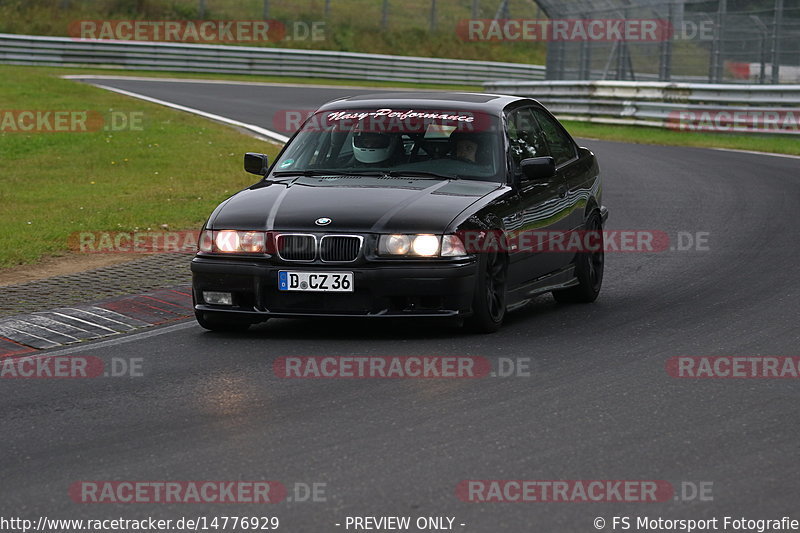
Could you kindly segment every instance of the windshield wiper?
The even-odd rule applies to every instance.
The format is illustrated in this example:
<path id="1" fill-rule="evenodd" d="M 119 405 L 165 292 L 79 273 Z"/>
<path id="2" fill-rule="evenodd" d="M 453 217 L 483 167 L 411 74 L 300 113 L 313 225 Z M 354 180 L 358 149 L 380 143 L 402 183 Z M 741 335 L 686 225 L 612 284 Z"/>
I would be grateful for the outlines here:
<path id="1" fill-rule="evenodd" d="M 447 175 L 428 171 L 404 170 L 392 170 L 385 173 L 385 175 L 392 177 L 426 177 L 453 180 L 461 179 L 460 175 Z"/>
<path id="2" fill-rule="evenodd" d="M 328 176 L 340 174 L 340 172 L 333 170 L 289 170 L 285 171 L 276 171 L 271 174 L 275 177 L 298 176 L 304 176 L 308 177 L 317 176 Z"/>
<path id="3" fill-rule="evenodd" d="M 377 177 L 391 177 L 395 178 L 414 177 L 445 179 L 449 180 L 454 179 L 462 179 L 457 175 L 446 175 L 427 171 L 407 170 L 355 170 L 345 169 L 335 170 L 299 170 L 277 171 L 273 172 L 271 176 L 278 177 L 301 176 L 307 177 L 322 176 L 354 176 Z"/>

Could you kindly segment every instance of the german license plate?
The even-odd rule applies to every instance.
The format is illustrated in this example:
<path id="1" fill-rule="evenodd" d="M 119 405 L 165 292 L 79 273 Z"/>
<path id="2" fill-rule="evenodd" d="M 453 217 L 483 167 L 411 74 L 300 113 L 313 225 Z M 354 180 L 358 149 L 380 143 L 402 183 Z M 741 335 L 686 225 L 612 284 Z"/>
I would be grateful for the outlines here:
<path id="1" fill-rule="evenodd" d="M 353 272 L 308 272 L 286 271 L 279 271 L 278 285 L 279 291 L 298 291 L 321 292 L 354 292 Z"/>

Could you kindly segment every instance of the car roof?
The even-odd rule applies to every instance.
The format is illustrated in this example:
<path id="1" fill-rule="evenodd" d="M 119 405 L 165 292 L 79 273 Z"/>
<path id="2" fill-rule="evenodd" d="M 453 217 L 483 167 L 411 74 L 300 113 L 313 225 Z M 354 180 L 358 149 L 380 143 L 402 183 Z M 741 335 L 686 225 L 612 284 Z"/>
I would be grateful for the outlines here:
<path id="1" fill-rule="evenodd" d="M 517 96 L 461 92 L 432 91 L 428 92 L 421 91 L 387 92 L 357 95 L 341 98 L 327 103 L 320 107 L 318 111 L 325 111 L 349 109 L 380 108 L 435 108 L 440 106 L 446 109 L 454 108 L 466 111 L 480 111 L 491 114 L 499 115 L 510 104 L 518 102 L 525 102 L 536 105 L 541 105 L 534 100 Z"/>

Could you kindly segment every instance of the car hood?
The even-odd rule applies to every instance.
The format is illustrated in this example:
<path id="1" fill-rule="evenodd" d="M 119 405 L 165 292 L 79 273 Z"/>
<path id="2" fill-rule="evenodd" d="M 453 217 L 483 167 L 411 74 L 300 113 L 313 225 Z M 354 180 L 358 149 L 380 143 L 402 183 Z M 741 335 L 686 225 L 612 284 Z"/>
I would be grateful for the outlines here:
<path id="1" fill-rule="evenodd" d="M 208 227 L 212 229 L 232 229 L 383 233 L 388 232 L 444 232 L 456 216 L 481 198 L 501 187 L 500 183 L 465 180 L 440 180 L 390 177 L 306 177 L 264 181 L 235 195 L 219 206 L 210 218 Z M 332 222 L 322 227 L 314 222 L 321 218 L 329 218 Z"/>

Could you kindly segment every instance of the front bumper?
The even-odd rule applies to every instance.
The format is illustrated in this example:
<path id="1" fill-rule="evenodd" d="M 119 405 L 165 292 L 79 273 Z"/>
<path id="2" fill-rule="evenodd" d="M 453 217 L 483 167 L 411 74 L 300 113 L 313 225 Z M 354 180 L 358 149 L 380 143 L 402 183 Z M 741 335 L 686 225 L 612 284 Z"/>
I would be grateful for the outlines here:
<path id="1" fill-rule="evenodd" d="M 306 264 L 279 265 L 253 260 L 219 257 L 195 257 L 192 262 L 194 308 L 198 312 L 235 314 L 255 322 L 271 317 L 310 317 L 314 316 L 371 317 L 434 317 L 466 315 L 470 313 L 476 279 L 477 261 L 473 258 L 450 262 L 402 264 L 361 264 L 356 265 Z M 289 292 L 278 290 L 278 274 L 280 270 L 319 272 L 349 271 L 354 274 L 354 293 Z M 203 291 L 232 292 L 233 306 L 210 305 L 203 301 Z"/>

